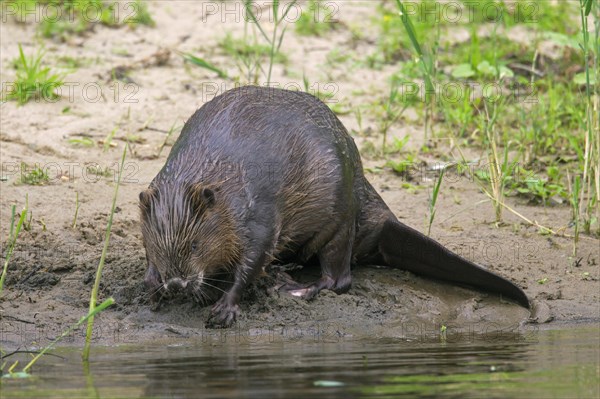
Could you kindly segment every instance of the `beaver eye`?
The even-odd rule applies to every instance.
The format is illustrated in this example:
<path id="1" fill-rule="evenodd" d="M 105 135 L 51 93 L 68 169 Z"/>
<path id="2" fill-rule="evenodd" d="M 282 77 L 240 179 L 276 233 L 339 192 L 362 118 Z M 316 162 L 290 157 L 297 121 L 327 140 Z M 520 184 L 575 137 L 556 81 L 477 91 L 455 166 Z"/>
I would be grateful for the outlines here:
<path id="1" fill-rule="evenodd" d="M 198 245 L 197 242 L 192 242 L 191 245 L 191 251 L 194 252 L 198 249 Z"/>

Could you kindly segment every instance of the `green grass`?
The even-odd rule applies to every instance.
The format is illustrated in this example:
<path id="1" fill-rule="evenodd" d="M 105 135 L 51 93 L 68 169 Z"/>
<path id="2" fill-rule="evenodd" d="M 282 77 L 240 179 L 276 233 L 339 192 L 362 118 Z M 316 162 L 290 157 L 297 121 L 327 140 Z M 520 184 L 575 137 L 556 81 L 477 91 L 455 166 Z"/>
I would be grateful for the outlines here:
<path id="1" fill-rule="evenodd" d="M 378 38 L 376 55 L 381 56 L 383 63 L 389 63 L 401 60 L 413 60 L 412 52 L 413 44 L 405 28 L 402 18 L 398 17 L 398 8 L 388 8 L 380 7 L 381 16 L 378 16 L 377 22 L 380 24 L 380 34 Z M 415 39 L 419 43 L 425 43 L 431 32 L 431 25 L 427 23 L 421 22 L 415 19 L 411 19 Z"/>
<path id="2" fill-rule="evenodd" d="M 236 37 L 228 31 L 220 42 L 218 47 L 235 61 L 240 72 L 240 77 L 229 76 L 226 72 L 215 65 L 209 60 L 187 53 L 180 53 L 186 61 L 202 68 L 210 70 L 218 74 L 222 78 L 230 78 L 235 81 L 250 84 L 261 84 L 270 85 L 273 71 L 273 67 L 275 63 L 287 64 L 287 58 L 281 49 L 288 26 L 286 22 L 286 16 L 295 4 L 295 0 L 280 6 L 280 1 L 276 0 L 271 3 L 270 17 L 272 21 L 269 34 L 263 25 L 266 21 L 254 15 L 254 8 L 260 6 L 251 0 L 245 0 L 243 4 L 246 17 L 244 21 L 244 33 L 242 37 Z"/>
<path id="3" fill-rule="evenodd" d="M 402 100 L 399 89 L 398 83 L 396 80 L 392 79 L 387 97 L 386 96 L 380 104 L 378 129 L 381 134 L 382 140 L 381 151 L 384 155 L 387 151 L 387 142 L 388 132 L 392 125 L 398 121 L 406 109 L 408 104 Z"/>
<path id="4" fill-rule="evenodd" d="M 598 133 L 600 129 L 600 116 L 598 111 L 600 107 L 598 84 L 600 80 L 600 7 L 597 1 L 587 0 L 580 0 L 581 36 L 581 48 L 584 60 L 586 105 L 585 115 L 582 119 L 585 133 L 582 178 L 578 204 L 572 204 L 578 208 L 573 214 L 577 216 L 581 214 L 582 218 L 581 222 L 584 230 L 588 235 L 591 231 L 593 223 L 597 225 L 596 231 L 600 236 L 600 138 Z M 592 37 L 588 28 L 590 16 L 594 19 L 594 32 Z M 574 221 L 576 230 L 575 239 L 576 244 L 578 237 L 580 221 L 578 217 Z M 575 190 L 579 190 L 579 176 L 576 176 L 576 186 Z"/>
<path id="5" fill-rule="evenodd" d="M 587 10 L 590 30 L 581 27 L 586 23 L 577 2 L 534 3 L 519 0 L 516 5 L 489 0 L 475 3 L 463 1 L 473 7 L 471 20 L 463 17 L 459 22 L 425 20 L 409 9 L 415 5 L 396 0 L 394 9 L 390 3 L 381 5 L 376 21 L 380 31 L 376 53 L 366 57 L 366 64 L 377 68 L 386 62 L 397 67 L 393 75 L 404 87 L 402 99 L 422 117 L 426 142 L 431 138 L 433 155 L 446 157 L 436 149 L 436 143 L 450 141 L 457 150 L 466 145 L 485 151 L 484 168 L 477 172 L 475 181 L 494 206 L 497 222 L 502 221 L 502 210 L 506 209 L 539 227 L 543 233 L 554 232 L 520 214 L 506 204 L 506 196 L 518 196 L 545 206 L 577 206 L 582 231 L 589 233 L 595 224 L 599 234 L 598 222 L 600 191 L 598 179 L 598 113 L 592 111 L 598 109 L 598 55 L 600 48 L 597 31 L 600 26 L 597 3 L 583 0 L 581 10 Z M 458 28 L 470 32 L 468 41 L 442 43 L 438 38 L 452 35 Z M 459 97 L 449 100 L 440 95 L 440 90 L 451 83 L 463 89 Z M 483 10 L 490 7 L 502 10 L 503 17 L 495 20 L 484 15 Z M 372 106 L 365 109 L 375 121 L 384 121 L 386 115 Z M 482 87 L 502 89 L 500 97 L 493 102 Z M 389 161 L 388 165 L 402 173 L 406 172 L 406 162 Z M 519 29 L 525 40 L 515 40 L 505 33 L 512 28 Z M 568 187 L 574 185 L 574 175 L 580 176 L 577 198 Z M 551 54 L 539 51 L 541 41 L 553 46 Z M 435 88 L 435 95 L 425 96 L 422 92 L 424 87 Z M 405 91 L 410 84 L 419 89 L 418 93 Z M 387 129 L 378 129 L 384 141 L 387 135 Z M 421 8 L 432 6 L 430 1 Z"/>
<path id="6" fill-rule="evenodd" d="M 264 64 L 268 62 L 271 63 L 288 64 L 288 59 L 284 52 L 279 51 L 270 58 L 271 48 L 269 45 L 259 43 L 256 37 L 249 41 L 249 39 L 237 38 L 228 32 L 225 36 L 219 43 L 220 49 L 235 60 L 242 75 L 246 75 L 246 80 L 250 83 L 258 83 L 260 76 L 266 74 L 266 70 Z"/>
<path id="7" fill-rule="evenodd" d="M 73 333 L 77 328 L 94 317 L 96 315 L 103 311 L 115 302 L 111 296 L 87 314 L 79 319 L 79 321 L 72 325 L 39 352 L 25 365 L 21 371 L 17 372 L 13 371 L 19 362 L 17 361 L 8 369 L 8 373 L 1 378 L 14 378 L 18 379 L 25 378 L 30 378 L 33 376 L 28 372 L 38 360 L 56 345 L 59 341 Z"/>
<path id="8" fill-rule="evenodd" d="M 104 244 L 100 260 L 96 271 L 96 275 L 93 286 L 90 298 L 88 317 L 87 321 L 86 338 L 82 357 L 84 361 L 88 361 L 91 345 L 91 341 L 93 329 L 94 318 L 94 314 L 97 313 L 97 309 L 103 305 L 97 306 L 97 301 L 101 277 L 109 245 L 113 219 L 116 207 L 117 196 L 121 181 L 124 164 L 127 152 L 127 146 L 125 146 L 121 160 L 117 182 L 113 198 L 112 205 L 107 224 Z"/>
<path id="9" fill-rule="evenodd" d="M 156 23 L 148 11 L 148 7 L 146 2 L 139 0 L 135 0 L 135 3 L 128 3 L 126 7 L 129 9 L 133 9 L 133 15 L 127 18 L 124 22 L 132 26 L 143 25 L 151 27 L 155 27 Z"/>
<path id="10" fill-rule="evenodd" d="M 156 156 L 156 158 L 159 158 L 164 148 L 168 143 L 172 135 L 175 131 L 180 131 L 182 128 L 182 126 L 177 126 L 176 122 L 175 122 L 171 125 L 170 129 L 167 132 L 166 136 L 164 140 L 158 148 Z"/>
<path id="11" fill-rule="evenodd" d="M 437 201 L 440 191 L 441 184 L 444 176 L 445 168 L 442 168 L 437 179 L 433 188 L 431 196 L 429 202 L 429 215 L 427 229 L 427 235 L 430 236 L 431 232 L 431 227 L 432 227 L 436 212 L 436 205 Z"/>
<path id="12" fill-rule="evenodd" d="M 302 36 L 323 36 L 332 30 L 334 26 L 332 21 L 330 21 L 332 10 L 323 5 L 322 1 L 318 0 L 310 0 L 307 7 L 303 11 L 299 18 L 294 22 L 296 33 Z"/>
<path id="13" fill-rule="evenodd" d="M 115 1 L 98 0 L 7 0 L 18 11 L 14 18 L 18 23 L 36 23 L 38 32 L 42 37 L 58 39 L 65 41 L 72 35 L 78 35 L 91 30 L 96 25 L 101 25 L 115 27 L 126 25 L 132 27 L 143 25 L 154 27 L 155 23 L 150 13 L 146 2 L 139 0 L 122 4 L 123 9 L 117 10 L 118 5 Z M 39 9 L 34 13 L 38 16 L 43 15 L 43 18 L 35 18 L 25 10 L 31 11 L 35 8 Z"/>
<path id="14" fill-rule="evenodd" d="M 56 58 L 56 65 L 59 67 L 74 70 L 80 68 L 84 66 L 88 66 L 94 63 L 94 60 L 89 58 L 75 57 L 63 55 Z"/>
<path id="15" fill-rule="evenodd" d="M 57 6 L 43 8 L 56 13 L 53 15 L 48 15 L 42 19 L 37 28 L 43 37 L 50 38 L 60 38 L 64 40 L 69 36 L 73 34 L 80 34 L 91 29 L 97 23 L 109 26 L 115 26 L 119 24 L 114 9 L 114 4 L 106 1 L 96 0 L 54 1 L 37 1 L 38 4 L 51 3 Z"/>
<path id="16" fill-rule="evenodd" d="M 192 64 L 197 66 L 211 71 L 217 73 L 218 77 L 223 78 L 227 78 L 227 73 L 223 70 L 217 67 L 211 63 L 205 60 L 190 53 L 180 52 L 180 54 L 185 61 Z"/>
<path id="17" fill-rule="evenodd" d="M 268 87 L 271 83 L 272 71 L 273 66 L 276 61 L 276 57 L 281 54 L 281 48 L 287 27 L 286 22 L 286 17 L 291 9 L 295 5 L 297 0 L 293 0 L 280 8 L 280 1 L 276 0 L 272 1 L 271 14 L 273 20 L 272 33 L 268 35 L 260 21 L 254 13 L 251 0 L 244 1 L 246 14 L 261 34 L 269 49 L 268 58 L 268 65 L 266 68 L 261 66 L 261 70 L 265 71 L 266 78 L 265 83 Z M 258 35 L 254 35 L 256 40 Z"/>
<path id="18" fill-rule="evenodd" d="M 16 77 L 14 82 L 6 96 L 8 100 L 16 100 L 18 104 L 22 105 L 33 99 L 48 101 L 54 100 L 59 96 L 55 91 L 63 85 L 65 74 L 56 73 L 49 67 L 43 65 L 43 58 L 46 53 L 42 50 L 38 50 L 36 54 L 28 57 L 24 53 L 19 43 L 19 58 L 12 62 L 16 69 Z"/>
<path id="19" fill-rule="evenodd" d="M 15 223 L 16 218 L 15 215 L 15 207 L 13 204 L 11 214 L 11 224 L 9 238 L 5 256 L 5 260 L 4 264 L 0 278 L 0 298 L 2 293 L 6 276 L 8 270 L 8 266 L 18 238 L 18 236 L 25 221 L 26 216 L 28 212 L 27 205 L 25 207 L 21 212 L 18 220 L 16 226 Z"/>
<path id="20" fill-rule="evenodd" d="M 106 167 L 102 168 L 101 166 L 96 164 L 94 164 L 86 166 L 86 173 L 89 174 L 102 177 L 108 177 L 112 176 L 113 172 L 113 170 L 108 167 Z"/>
<path id="21" fill-rule="evenodd" d="M 49 182 L 49 177 L 46 171 L 41 168 L 37 164 L 32 167 L 21 161 L 20 171 L 20 175 L 19 184 L 32 185 L 43 185 Z"/>
<path id="22" fill-rule="evenodd" d="M 45 354 L 54 347 L 54 345 L 67 336 L 84 323 L 87 323 L 85 344 L 82 355 L 84 362 L 88 362 L 91 345 L 91 338 L 95 316 L 113 304 L 116 301 L 111 297 L 105 300 L 101 303 L 97 304 L 100 281 L 105 260 L 108 250 L 114 214 L 115 213 L 118 191 L 121 181 L 126 154 L 127 146 L 125 146 L 123 152 L 120 164 L 118 179 L 116 185 L 106 230 L 104 244 L 101 256 L 96 273 L 96 277 L 92 288 L 88 313 L 82 317 L 74 324 L 67 329 L 33 357 L 20 371 L 15 371 L 18 361 L 14 362 L 11 366 L 7 368 L 7 373 L 2 378 L 31 378 L 30 371 L 34 364 Z M 28 211 L 28 201 L 26 197 L 26 204 L 15 227 L 15 206 L 12 207 L 12 212 L 11 225 L 7 251 L 5 257 L 4 265 L 0 279 L 0 296 L 1 296 L 6 275 L 7 275 L 8 267 L 21 228 L 25 228 L 25 222 Z M 78 194 L 76 200 L 76 209 L 73 224 L 75 226 L 77 218 L 77 211 L 79 207 Z M 0 365 L 0 369 L 2 372 L 7 363 Z"/>

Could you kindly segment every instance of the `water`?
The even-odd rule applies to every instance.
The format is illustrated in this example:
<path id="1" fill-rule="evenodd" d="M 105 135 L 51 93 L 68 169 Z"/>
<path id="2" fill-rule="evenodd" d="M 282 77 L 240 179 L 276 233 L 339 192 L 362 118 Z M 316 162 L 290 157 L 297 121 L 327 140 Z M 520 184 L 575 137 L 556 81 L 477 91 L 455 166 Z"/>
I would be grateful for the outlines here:
<path id="1" fill-rule="evenodd" d="M 561 330 L 532 331 L 524 335 L 505 336 L 497 338 L 474 336 L 459 340 L 412 340 L 344 338 L 323 340 L 305 337 L 286 340 L 259 339 L 221 339 L 192 342 L 180 340 L 174 343 L 137 346 L 94 347 L 88 370 L 84 368 L 80 359 L 80 348 L 58 348 L 53 353 L 62 357 L 44 357 L 35 368 L 31 379 L 2 379 L 0 397 L 7 398 L 217 398 L 519 398 L 598 398 L 600 394 L 600 341 L 598 324 Z"/>

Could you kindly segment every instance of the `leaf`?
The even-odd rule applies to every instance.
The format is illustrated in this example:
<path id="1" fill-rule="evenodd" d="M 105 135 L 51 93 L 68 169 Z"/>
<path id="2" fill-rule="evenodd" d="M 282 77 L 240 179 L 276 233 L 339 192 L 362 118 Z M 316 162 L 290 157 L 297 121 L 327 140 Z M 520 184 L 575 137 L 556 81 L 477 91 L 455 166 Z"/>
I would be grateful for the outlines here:
<path id="1" fill-rule="evenodd" d="M 258 21 L 252 9 L 252 1 L 249 1 L 245 4 L 247 16 L 248 14 L 252 20 L 256 25 L 263 36 L 268 43 L 271 43 L 271 40 L 266 33 Z"/>
<path id="2" fill-rule="evenodd" d="M 578 85 L 586 85 L 587 83 L 586 78 L 586 74 L 587 73 L 583 72 L 575 75 L 573 79 L 573 82 Z M 590 74 L 590 78 L 589 76 L 590 81 L 590 85 L 594 85 L 596 84 L 596 80 L 594 76 Z"/>
<path id="3" fill-rule="evenodd" d="M 294 0 L 288 4 L 286 9 L 285 9 L 283 14 L 281 18 L 282 20 L 286 18 L 287 15 L 290 10 L 295 4 L 297 1 L 298 0 Z"/>
<path id="4" fill-rule="evenodd" d="M 272 6 L 274 19 L 275 23 L 277 24 L 278 20 L 279 2 L 279 0 L 273 0 Z"/>
<path id="5" fill-rule="evenodd" d="M 584 0 L 584 12 L 585 16 L 589 16 L 589 15 L 591 11 L 593 0 Z"/>
<path id="6" fill-rule="evenodd" d="M 561 47 L 570 47 L 576 49 L 579 47 L 579 42 L 574 38 L 560 33 L 548 31 L 543 33 L 542 37 L 547 40 L 551 41 Z"/>
<path id="7" fill-rule="evenodd" d="M 514 75 L 513 71 L 509 68 L 505 66 L 501 66 L 498 68 L 499 74 L 499 79 L 501 79 L 505 77 L 510 78 L 514 77 Z"/>
<path id="8" fill-rule="evenodd" d="M 416 37 L 415 30 L 410 18 L 405 9 L 404 6 L 400 0 L 396 0 L 398 6 L 400 10 L 400 15 L 402 23 L 403 23 L 415 50 L 420 57 L 424 56 L 420 46 L 420 45 Z"/>
<path id="9" fill-rule="evenodd" d="M 495 77 L 497 76 L 497 69 L 488 62 L 488 61 L 484 60 L 477 65 L 477 70 L 483 75 Z"/>
<path id="10" fill-rule="evenodd" d="M 226 78 L 227 76 L 226 72 L 218 68 L 212 64 L 208 62 L 189 53 L 180 53 L 181 56 L 187 61 L 193 64 L 217 73 L 220 78 Z"/>
<path id="11" fill-rule="evenodd" d="M 454 78 L 458 79 L 463 78 L 467 78 L 471 77 L 475 75 L 475 72 L 470 64 L 460 64 L 456 66 L 455 66 L 451 73 Z"/>

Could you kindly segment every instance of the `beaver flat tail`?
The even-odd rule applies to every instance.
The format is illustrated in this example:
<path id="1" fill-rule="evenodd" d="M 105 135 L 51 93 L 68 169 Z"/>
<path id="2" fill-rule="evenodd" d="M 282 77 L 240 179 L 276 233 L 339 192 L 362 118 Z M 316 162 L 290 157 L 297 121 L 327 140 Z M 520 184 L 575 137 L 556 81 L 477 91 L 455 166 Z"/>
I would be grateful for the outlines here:
<path id="1" fill-rule="evenodd" d="M 421 275 L 460 284 L 464 284 L 511 298 L 526 308 L 530 308 L 529 300 L 523 291 L 513 283 L 506 279 L 482 268 L 474 263 L 469 261 L 450 251 L 437 242 L 414 229 L 407 226 L 394 219 L 390 219 L 385 221 L 379 240 L 379 250 L 385 261 L 390 266 L 405 270 Z"/>

